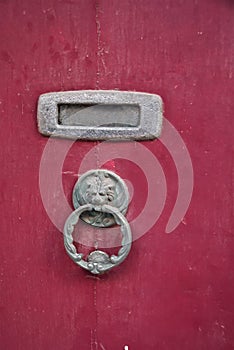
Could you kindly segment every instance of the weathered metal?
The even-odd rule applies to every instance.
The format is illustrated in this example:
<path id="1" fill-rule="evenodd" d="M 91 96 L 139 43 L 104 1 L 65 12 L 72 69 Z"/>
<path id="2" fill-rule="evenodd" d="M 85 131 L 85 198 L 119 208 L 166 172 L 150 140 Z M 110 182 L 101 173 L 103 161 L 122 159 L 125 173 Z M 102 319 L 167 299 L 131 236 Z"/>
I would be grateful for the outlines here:
<path id="1" fill-rule="evenodd" d="M 127 210 L 129 201 L 129 196 L 128 189 L 125 183 L 118 175 L 113 172 L 102 169 L 93 171 L 93 170 L 87 172 L 81 176 L 75 185 L 73 191 L 73 204 L 75 209 L 76 209 L 85 204 L 92 204 L 95 206 L 94 210 L 81 213 L 81 219 L 90 225 L 101 227 L 108 227 L 116 224 L 114 217 L 110 213 L 106 213 L 99 210 L 100 207 L 104 205 L 110 205 L 118 209 L 123 214 L 125 214 Z"/>
<path id="2" fill-rule="evenodd" d="M 100 170 L 92 170 L 82 175 L 76 184 L 73 191 L 73 201 L 75 209 L 68 217 L 64 226 L 64 242 L 65 248 L 70 258 L 78 265 L 94 274 L 100 274 L 113 268 L 125 260 L 131 248 L 132 240 L 131 228 L 124 214 L 127 210 L 129 198 L 127 187 L 122 179 L 114 173 L 107 170 L 102 169 Z M 83 254 L 78 252 L 73 242 L 73 235 L 74 227 L 78 222 L 82 214 L 84 215 L 83 220 L 90 224 L 102 227 L 106 227 L 115 224 L 121 225 L 122 240 L 121 245 L 117 255 L 113 255 L 109 256 L 107 253 L 100 250 L 95 250 L 88 255 L 87 260 L 83 259 Z"/>
<path id="3" fill-rule="evenodd" d="M 161 131 L 163 114 L 162 113 L 162 102 L 161 97 L 155 94 L 136 92 L 97 90 L 86 90 L 82 91 L 75 91 L 57 92 L 42 94 L 39 99 L 37 116 L 38 120 L 38 128 L 41 133 L 47 136 L 54 136 L 72 139 L 95 140 L 146 140 L 154 139 L 160 135 Z"/>

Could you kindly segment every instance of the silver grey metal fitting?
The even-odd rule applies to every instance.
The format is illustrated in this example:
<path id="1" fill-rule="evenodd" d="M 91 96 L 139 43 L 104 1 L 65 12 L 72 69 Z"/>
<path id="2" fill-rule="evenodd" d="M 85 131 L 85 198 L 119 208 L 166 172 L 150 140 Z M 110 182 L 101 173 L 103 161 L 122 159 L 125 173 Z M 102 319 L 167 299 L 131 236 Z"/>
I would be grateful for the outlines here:
<path id="1" fill-rule="evenodd" d="M 160 135 L 162 126 L 163 110 L 162 98 L 158 95 L 149 93 L 109 90 L 82 90 L 80 91 L 72 91 L 48 93 L 40 95 L 37 114 L 39 132 L 44 135 L 79 140 L 150 140 L 154 139 Z"/>
<path id="2" fill-rule="evenodd" d="M 75 185 L 73 192 L 73 202 L 75 209 L 69 216 L 66 221 L 64 227 L 64 242 L 65 248 L 70 258 L 78 265 L 94 274 L 100 274 L 109 270 L 123 262 L 129 253 L 131 248 L 132 240 L 131 228 L 127 220 L 124 215 L 128 209 L 129 197 L 127 187 L 123 180 L 118 175 L 108 170 L 100 169 L 89 171 L 81 176 Z M 78 252 L 73 242 L 72 234 L 75 226 L 78 222 L 80 218 L 87 223 L 99 227 L 108 227 L 115 224 L 120 225 L 122 236 L 121 248 L 119 249 L 118 254 L 109 256 L 106 252 L 99 250 L 94 250 L 88 255 L 87 260 L 83 260 L 83 254 Z"/>

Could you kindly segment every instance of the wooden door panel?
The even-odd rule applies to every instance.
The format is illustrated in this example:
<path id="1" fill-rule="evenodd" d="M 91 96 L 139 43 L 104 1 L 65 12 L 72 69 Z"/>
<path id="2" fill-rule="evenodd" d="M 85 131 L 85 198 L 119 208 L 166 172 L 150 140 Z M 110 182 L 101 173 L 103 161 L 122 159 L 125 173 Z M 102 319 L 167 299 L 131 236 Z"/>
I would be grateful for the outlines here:
<path id="1" fill-rule="evenodd" d="M 0 6 L 2 17 L 0 24 L 1 37 L 0 54 L 1 63 L 0 110 L 2 116 L 1 139 L 1 178 L 2 182 L 0 271 L 1 293 L 1 349 L 46 349 L 113 350 L 196 349 L 228 350 L 234 348 L 233 323 L 233 285 L 232 182 L 232 118 L 234 87 L 233 77 L 234 57 L 234 6 L 232 1 L 223 0 L 193 1 L 147 0 L 129 1 L 105 0 L 24 1 L 1 1 Z M 164 101 L 165 116 L 179 132 L 189 151 L 194 171 L 194 183 L 193 194 L 189 209 L 179 226 L 170 235 L 164 232 L 177 197 L 178 181 L 176 166 L 166 147 L 159 140 L 140 143 L 156 157 L 161 165 L 167 181 L 167 196 L 163 213 L 148 233 L 134 242 L 130 255 L 124 263 L 106 275 L 94 277 L 74 265 L 64 251 L 62 236 L 50 220 L 41 200 L 39 184 L 39 169 L 42 155 L 48 140 L 37 132 L 36 109 L 38 96 L 44 92 L 81 89 L 113 89 L 142 91 L 160 94 Z M 104 165 L 131 182 L 134 192 L 127 217 L 130 221 L 141 212 L 147 199 L 147 180 L 139 166 L 128 160 L 117 157 L 120 145 L 116 144 L 116 158 Z M 78 142 L 70 148 L 64 163 L 62 177 L 67 200 L 71 205 L 71 192 L 77 177 L 78 168 L 86 154 L 97 146 L 97 167 L 101 166 L 102 147 L 95 142 Z M 57 150 L 68 140 L 54 140 Z M 56 152 L 52 163 L 60 156 Z M 54 180 L 48 176 L 48 186 Z"/>

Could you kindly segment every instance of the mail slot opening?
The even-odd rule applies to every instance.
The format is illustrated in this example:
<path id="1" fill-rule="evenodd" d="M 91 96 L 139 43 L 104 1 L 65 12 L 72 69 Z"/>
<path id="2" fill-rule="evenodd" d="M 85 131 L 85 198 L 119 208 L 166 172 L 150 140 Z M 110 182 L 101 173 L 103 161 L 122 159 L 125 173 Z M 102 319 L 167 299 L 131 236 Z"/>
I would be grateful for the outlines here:
<path id="1" fill-rule="evenodd" d="M 58 104 L 58 124 L 66 126 L 92 126 L 96 128 L 99 127 L 138 127 L 140 124 L 140 109 L 139 105 L 133 104 Z"/>

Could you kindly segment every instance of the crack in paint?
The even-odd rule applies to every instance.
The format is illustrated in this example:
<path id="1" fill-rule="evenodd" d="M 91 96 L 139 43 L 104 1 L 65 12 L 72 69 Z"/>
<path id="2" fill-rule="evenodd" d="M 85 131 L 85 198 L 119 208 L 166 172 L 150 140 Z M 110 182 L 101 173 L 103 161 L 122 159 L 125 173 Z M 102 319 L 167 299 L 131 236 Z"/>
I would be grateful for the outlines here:
<path id="1" fill-rule="evenodd" d="M 97 0 L 95 3 L 95 20 L 96 24 L 97 42 L 97 54 L 96 52 L 97 60 L 97 64 L 96 81 L 96 89 L 99 89 L 99 85 L 100 83 L 99 79 L 100 75 L 100 60 L 102 52 L 100 37 L 101 37 L 101 28 L 99 16 L 100 8 L 99 3 Z"/>

